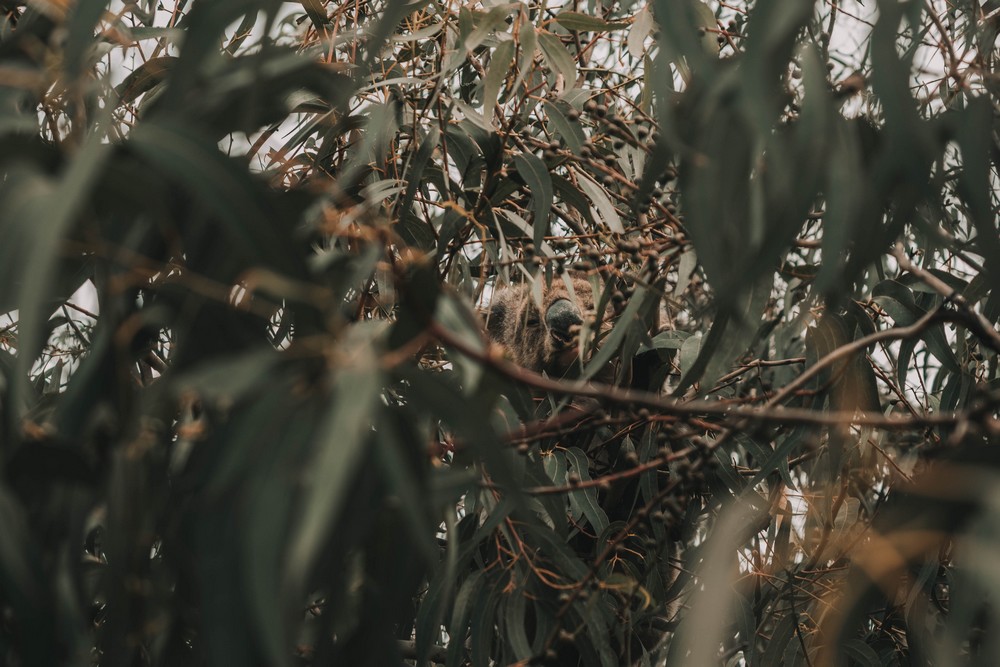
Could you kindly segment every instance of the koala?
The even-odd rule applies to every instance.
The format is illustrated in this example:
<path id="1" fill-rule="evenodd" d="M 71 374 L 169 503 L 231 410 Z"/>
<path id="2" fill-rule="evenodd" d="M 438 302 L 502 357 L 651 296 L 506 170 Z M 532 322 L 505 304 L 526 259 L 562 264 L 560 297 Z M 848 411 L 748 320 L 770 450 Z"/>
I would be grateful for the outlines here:
<path id="1" fill-rule="evenodd" d="M 557 377 L 564 376 L 576 366 L 579 358 L 579 334 L 585 318 L 593 315 L 595 310 L 595 298 L 590 282 L 580 277 L 572 277 L 572 293 L 562 279 L 556 279 L 548 286 L 543 285 L 540 310 L 529 285 L 523 284 L 505 288 L 494 293 L 491 305 L 486 314 L 487 331 L 491 338 L 505 346 L 514 362 L 527 369 Z M 600 323 L 607 323 L 606 313 Z"/>
<path id="2" fill-rule="evenodd" d="M 543 281 L 540 305 L 532 292 L 532 284 L 521 284 L 494 291 L 491 305 L 485 313 L 487 332 L 491 339 L 503 345 L 514 362 L 526 369 L 556 377 L 571 375 L 579 369 L 579 336 L 584 320 L 595 315 L 599 295 L 595 295 L 590 282 L 577 274 L 571 278 L 572 292 L 559 277 L 546 287 Z M 681 599 L 679 595 L 666 606 L 663 616 L 647 620 L 643 627 L 637 628 L 630 641 L 647 645 L 656 644 L 672 629 L 681 605 Z M 632 507 L 628 499 L 638 493 L 638 479 L 613 486 L 602 494 L 600 501 L 610 518 L 626 520 Z M 679 577 L 682 558 L 681 538 L 678 534 L 668 537 L 669 545 L 663 552 L 659 561 L 665 586 L 669 589 Z M 600 449 L 593 456 L 602 469 L 612 469 L 619 454 L 618 445 L 607 443 L 611 439 L 602 434 Z M 578 446 L 586 452 L 594 431 L 585 427 L 578 432 L 569 431 L 560 435 L 563 446 Z M 601 406 L 595 399 L 576 397 L 569 407 L 584 413 L 592 413 Z M 594 379 L 608 384 L 616 377 L 611 362 L 596 373 Z M 587 554 L 592 547 L 585 536 L 578 536 L 569 545 Z M 599 331 L 606 331 L 610 325 L 610 306 L 601 315 L 594 327 Z M 576 656 L 569 650 L 572 657 L 557 664 L 576 664 Z M 613 514 L 625 508 L 627 514 Z M 638 651 L 638 643 L 631 648 Z"/>

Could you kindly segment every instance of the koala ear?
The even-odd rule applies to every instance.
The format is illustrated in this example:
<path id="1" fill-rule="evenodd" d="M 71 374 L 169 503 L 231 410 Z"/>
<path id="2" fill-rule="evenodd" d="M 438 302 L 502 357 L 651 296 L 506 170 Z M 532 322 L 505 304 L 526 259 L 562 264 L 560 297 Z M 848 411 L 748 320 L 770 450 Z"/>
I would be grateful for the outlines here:
<path id="1" fill-rule="evenodd" d="M 502 300 L 495 300 L 486 311 L 485 315 L 487 332 L 492 339 L 499 341 L 503 338 L 504 325 L 507 314 L 507 308 L 506 303 Z"/>

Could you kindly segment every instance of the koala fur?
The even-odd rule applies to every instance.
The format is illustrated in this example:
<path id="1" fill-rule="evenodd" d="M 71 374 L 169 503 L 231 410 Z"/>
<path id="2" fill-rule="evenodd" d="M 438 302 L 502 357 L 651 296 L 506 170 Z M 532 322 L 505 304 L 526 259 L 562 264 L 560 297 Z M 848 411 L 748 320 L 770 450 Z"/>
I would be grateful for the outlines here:
<path id="1" fill-rule="evenodd" d="M 561 278 L 555 278 L 549 286 L 542 285 L 541 309 L 533 295 L 531 285 L 523 284 L 504 288 L 494 293 L 491 305 L 487 313 L 487 331 L 492 339 L 504 345 L 514 362 L 525 368 L 555 376 L 562 376 L 575 367 L 579 358 L 579 333 L 585 318 L 594 316 L 595 298 L 590 282 L 580 277 L 571 279 L 572 293 Z M 602 316 L 601 323 L 606 322 L 607 318 Z"/>

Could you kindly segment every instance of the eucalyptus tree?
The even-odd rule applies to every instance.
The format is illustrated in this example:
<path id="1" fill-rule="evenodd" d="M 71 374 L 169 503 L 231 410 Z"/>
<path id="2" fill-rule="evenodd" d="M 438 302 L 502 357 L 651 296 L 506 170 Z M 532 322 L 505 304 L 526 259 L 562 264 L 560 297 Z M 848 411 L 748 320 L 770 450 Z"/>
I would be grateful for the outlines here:
<path id="1" fill-rule="evenodd" d="M 997 226 L 997 2 L 657 0 L 450 3 L 431 0 L 0 2 L 0 643 L 4 664 L 584 664 L 949 664 L 997 661 L 999 457 L 1000 237 Z M 578 316 L 579 355 L 568 378 L 511 363 L 521 357 L 488 338 L 480 317 L 494 294 L 520 294 L 525 304 L 576 285 L 608 320 Z"/>

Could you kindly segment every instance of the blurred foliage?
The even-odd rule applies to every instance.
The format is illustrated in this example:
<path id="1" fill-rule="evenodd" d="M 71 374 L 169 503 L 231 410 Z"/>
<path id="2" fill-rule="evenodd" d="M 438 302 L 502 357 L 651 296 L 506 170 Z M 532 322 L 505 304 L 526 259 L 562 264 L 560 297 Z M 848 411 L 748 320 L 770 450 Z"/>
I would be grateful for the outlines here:
<path id="1" fill-rule="evenodd" d="M 199 0 L 112 2 L 0 1 L 0 662 L 5 665 L 557 664 L 562 665 L 1000 664 L 1000 441 L 997 48 L 1000 2 L 629 1 L 562 4 Z M 568 271 L 587 275 L 615 315 L 583 377 L 612 364 L 615 383 L 548 378 L 514 366 L 483 335 L 477 312 L 505 284 L 557 282 Z"/>

